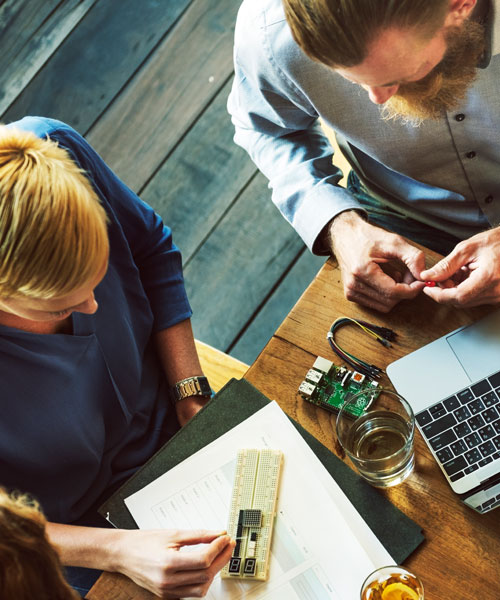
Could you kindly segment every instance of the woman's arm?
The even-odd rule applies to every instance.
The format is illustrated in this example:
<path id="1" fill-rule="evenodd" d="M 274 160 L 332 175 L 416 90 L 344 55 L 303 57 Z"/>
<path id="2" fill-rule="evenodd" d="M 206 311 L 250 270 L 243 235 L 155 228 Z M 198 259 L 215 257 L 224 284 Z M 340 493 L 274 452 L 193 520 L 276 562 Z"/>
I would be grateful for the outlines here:
<path id="1" fill-rule="evenodd" d="M 55 546 L 64 565 L 78 566 L 122 573 L 138 584 L 161 598 L 168 599 L 183 597 L 204 597 L 214 577 L 230 558 L 234 544 L 226 533 L 201 530 L 192 531 L 174 530 L 132 530 L 106 529 L 47 523 L 47 531 L 50 542 Z M 179 552 L 182 546 L 204 544 L 198 549 L 187 552 Z"/>
<path id="2" fill-rule="evenodd" d="M 158 354 L 168 382 L 171 387 L 177 382 L 189 377 L 203 375 L 196 349 L 190 320 L 188 319 L 155 334 L 155 340 Z M 182 426 L 201 409 L 208 400 L 206 397 L 192 396 L 177 402 L 175 406 L 179 422 Z"/>

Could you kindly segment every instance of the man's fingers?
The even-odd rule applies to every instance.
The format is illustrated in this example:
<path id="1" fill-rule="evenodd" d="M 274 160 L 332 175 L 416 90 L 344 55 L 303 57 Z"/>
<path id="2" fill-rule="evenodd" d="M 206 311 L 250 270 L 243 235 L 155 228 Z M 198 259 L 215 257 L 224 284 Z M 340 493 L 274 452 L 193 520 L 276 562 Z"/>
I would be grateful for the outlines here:
<path id="1" fill-rule="evenodd" d="M 420 275 L 422 270 L 425 268 L 425 256 L 423 252 L 417 248 L 405 242 L 405 246 L 400 256 L 400 258 L 404 263 L 408 269 L 408 270 L 415 279 L 421 279 Z"/>
<path id="2" fill-rule="evenodd" d="M 410 283 L 397 283 L 377 266 L 371 274 L 371 277 L 363 279 L 353 277 L 345 283 L 345 294 L 347 299 L 372 309 L 385 313 L 389 312 L 400 300 L 415 298 L 424 286 L 424 282 L 414 281 Z"/>
<path id="3" fill-rule="evenodd" d="M 450 279 L 458 272 L 459 272 L 471 262 L 471 249 L 463 245 L 458 245 L 450 254 L 442 259 L 431 268 L 421 271 L 419 277 L 421 280 L 425 281 L 429 280 L 438 282 Z"/>
<path id="4" fill-rule="evenodd" d="M 449 304 L 459 307 L 471 307 L 489 302 L 484 294 L 488 287 L 485 283 L 481 281 L 480 276 L 475 276 L 474 271 L 469 277 L 457 286 L 445 287 L 425 287 L 423 292 L 437 302 L 443 304 Z"/>
<path id="5" fill-rule="evenodd" d="M 382 297 L 387 297 L 396 302 L 403 299 L 411 299 L 415 297 L 425 284 L 419 281 L 413 281 L 410 283 L 403 282 L 399 283 L 394 280 L 380 269 L 373 272 L 373 276 L 368 280 L 363 282 L 374 290 Z M 366 293 L 368 291 L 363 288 L 362 292 Z"/>
<path id="6" fill-rule="evenodd" d="M 371 295 L 362 293 L 358 291 L 357 293 L 353 294 L 349 300 L 356 303 L 368 308 L 378 311 L 382 313 L 387 313 L 393 308 L 397 301 L 391 300 L 387 298 L 381 298 L 380 295 Z"/>

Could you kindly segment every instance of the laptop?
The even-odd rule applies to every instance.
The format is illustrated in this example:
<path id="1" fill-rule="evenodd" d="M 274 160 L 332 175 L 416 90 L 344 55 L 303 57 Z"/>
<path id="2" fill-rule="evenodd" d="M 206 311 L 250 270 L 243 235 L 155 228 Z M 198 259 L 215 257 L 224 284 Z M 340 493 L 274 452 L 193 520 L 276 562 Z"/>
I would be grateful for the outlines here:
<path id="1" fill-rule="evenodd" d="M 415 414 L 417 426 L 450 485 L 468 506 L 482 514 L 500 506 L 500 310 L 496 310 L 475 323 L 458 329 L 390 364 L 387 369 L 387 374 L 395 388 L 409 402 Z"/>

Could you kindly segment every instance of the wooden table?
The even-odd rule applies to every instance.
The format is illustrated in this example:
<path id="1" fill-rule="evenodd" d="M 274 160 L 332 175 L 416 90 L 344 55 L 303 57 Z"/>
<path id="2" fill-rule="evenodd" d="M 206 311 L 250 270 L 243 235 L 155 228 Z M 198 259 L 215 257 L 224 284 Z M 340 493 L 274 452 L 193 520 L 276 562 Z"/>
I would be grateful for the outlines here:
<path id="1" fill-rule="evenodd" d="M 299 422 L 333 452 L 339 454 L 335 444 L 333 415 L 302 400 L 297 394 L 297 388 L 318 354 L 341 364 L 328 345 L 326 334 L 332 322 L 339 316 L 350 316 L 390 327 L 398 333 L 397 342 L 389 349 L 384 349 L 357 328 L 344 327 L 338 334 L 340 344 L 356 355 L 381 367 L 434 339 L 489 312 L 488 308 L 458 310 L 438 305 L 423 295 L 412 301 L 400 303 L 390 314 L 384 315 L 362 308 L 345 300 L 342 290 L 340 271 L 331 258 L 320 271 L 248 372 L 245 377 L 272 400 L 276 400 L 289 415 Z M 404 564 L 421 577 L 425 587 L 426 600 L 500 600 L 500 510 L 481 515 L 466 507 L 452 491 L 418 431 L 416 437 L 416 470 L 402 485 L 380 492 L 423 528 L 426 540 Z M 86 597 L 92 600 L 149 600 L 154 597 L 142 591 L 122 577 L 104 574 Z M 425 377 L 425 373 L 415 373 L 415 377 Z M 436 256 L 428 252 L 431 263 Z M 382 384 L 388 385 L 386 377 Z"/>

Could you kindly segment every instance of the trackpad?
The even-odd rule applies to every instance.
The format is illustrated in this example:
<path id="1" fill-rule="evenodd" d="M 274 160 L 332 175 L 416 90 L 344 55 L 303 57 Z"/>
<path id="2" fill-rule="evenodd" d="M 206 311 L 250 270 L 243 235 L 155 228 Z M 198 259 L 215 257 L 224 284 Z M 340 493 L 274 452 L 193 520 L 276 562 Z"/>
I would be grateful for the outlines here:
<path id="1" fill-rule="evenodd" d="M 482 378 L 492 373 L 500 370 L 500 311 L 497 311 L 468 327 L 448 336 L 447 341 L 455 355 L 472 382 Z"/>

